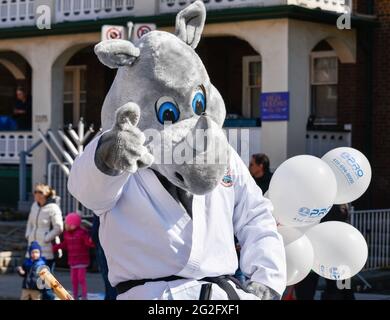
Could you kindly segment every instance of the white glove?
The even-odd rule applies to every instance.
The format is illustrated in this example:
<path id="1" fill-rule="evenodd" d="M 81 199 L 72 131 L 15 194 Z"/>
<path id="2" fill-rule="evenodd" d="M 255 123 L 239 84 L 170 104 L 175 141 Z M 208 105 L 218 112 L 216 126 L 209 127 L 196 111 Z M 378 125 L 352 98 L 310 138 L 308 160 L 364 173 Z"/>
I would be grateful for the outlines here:
<path id="1" fill-rule="evenodd" d="M 258 297 L 262 300 L 280 300 L 281 296 L 276 292 L 272 289 L 260 283 L 252 281 L 247 282 L 247 290 Z"/>
<path id="2" fill-rule="evenodd" d="M 140 168 L 147 167 L 151 165 L 154 159 L 145 146 L 143 145 L 145 141 L 145 135 L 141 130 L 136 127 L 140 118 L 140 111 L 139 106 L 134 103 L 129 102 L 118 109 L 116 113 L 116 121 L 112 129 L 103 134 L 99 141 L 95 156 L 95 163 L 100 171 L 108 175 L 117 175 L 124 171 L 132 173 L 136 172 Z"/>

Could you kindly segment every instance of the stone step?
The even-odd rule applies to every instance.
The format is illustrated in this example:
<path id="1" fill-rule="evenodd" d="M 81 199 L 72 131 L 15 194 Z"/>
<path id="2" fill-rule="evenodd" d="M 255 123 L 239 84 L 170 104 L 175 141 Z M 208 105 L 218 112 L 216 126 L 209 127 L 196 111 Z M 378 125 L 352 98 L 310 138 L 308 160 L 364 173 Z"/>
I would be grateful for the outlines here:
<path id="1" fill-rule="evenodd" d="M 6 222 L 2 221 L 0 224 L 0 252 L 17 251 L 22 251 L 26 250 L 27 244 L 25 237 L 25 221 Z"/>

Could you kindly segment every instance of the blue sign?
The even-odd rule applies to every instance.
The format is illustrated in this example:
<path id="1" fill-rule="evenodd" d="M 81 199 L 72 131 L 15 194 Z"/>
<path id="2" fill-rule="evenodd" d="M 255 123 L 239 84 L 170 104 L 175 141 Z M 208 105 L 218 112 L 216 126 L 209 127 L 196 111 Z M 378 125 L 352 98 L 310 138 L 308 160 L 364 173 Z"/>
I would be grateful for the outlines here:
<path id="1" fill-rule="evenodd" d="M 265 93 L 261 94 L 261 99 L 260 103 L 261 105 L 261 109 L 262 121 L 289 121 L 289 92 L 276 92 L 274 93 Z"/>

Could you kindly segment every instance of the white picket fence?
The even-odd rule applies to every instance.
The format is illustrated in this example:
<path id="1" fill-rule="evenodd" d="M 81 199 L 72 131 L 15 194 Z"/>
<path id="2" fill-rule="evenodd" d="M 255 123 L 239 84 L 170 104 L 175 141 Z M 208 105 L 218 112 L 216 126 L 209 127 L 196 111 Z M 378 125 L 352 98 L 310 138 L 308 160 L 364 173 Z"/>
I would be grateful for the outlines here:
<path id="1" fill-rule="evenodd" d="M 352 211 L 351 218 L 351 224 L 361 232 L 366 240 L 368 245 L 368 259 L 364 269 L 369 270 L 385 268 L 390 268 L 390 209 L 384 209 L 381 210 Z"/>
<path id="2" fill-rule="evenodd" d="M 4 131 L 0 133 L 0 164 L 15 164 L 19 163 L 19 153 L 24 150 L 26 150 L 30 148 L 33 142 L 33 137 L 32 132 L 28 131 Z M 32 163 L 32 155 L 27 155 L 27 163 Z"/>
<path id="3" fill-rule="evenodd" d="M 33 25 L 35 20 L 34 7 L 34 0 L 0 0 L 0 28 L 6 28 L 20 26 Z"/>

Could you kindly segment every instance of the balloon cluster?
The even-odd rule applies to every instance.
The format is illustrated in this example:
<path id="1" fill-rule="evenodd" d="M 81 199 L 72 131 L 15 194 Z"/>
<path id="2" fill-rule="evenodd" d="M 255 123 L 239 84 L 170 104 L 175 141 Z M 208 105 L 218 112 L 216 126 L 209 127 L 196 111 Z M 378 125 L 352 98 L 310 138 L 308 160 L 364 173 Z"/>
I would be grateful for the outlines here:
<path id="1" fill-rule="evenodd" d="M 319 223 L 335 204 L 347 204 L 359 198 L 368 188 L 371 178 L 371 168 L 368 160 L 360 151 L 351 148 L 343 147 L 331 150 L 321 158 L 307 155 L 302 155 L 291 158 L 280 165 L 274 173 L 266 196 L 272 201 L 274 208 L 273 214 L 279 225 L 278 229 L 284 240 L 287 268 L 287 285 L 293 285 L 303 280 L 311 270 L 323 277 L 334 280 L 342 280 L 350 278 L 359 272 L 363 267 L 367 259 L 368 253 L 367 243 L 359 231 L 347 223 L 332 221 Z"/>

